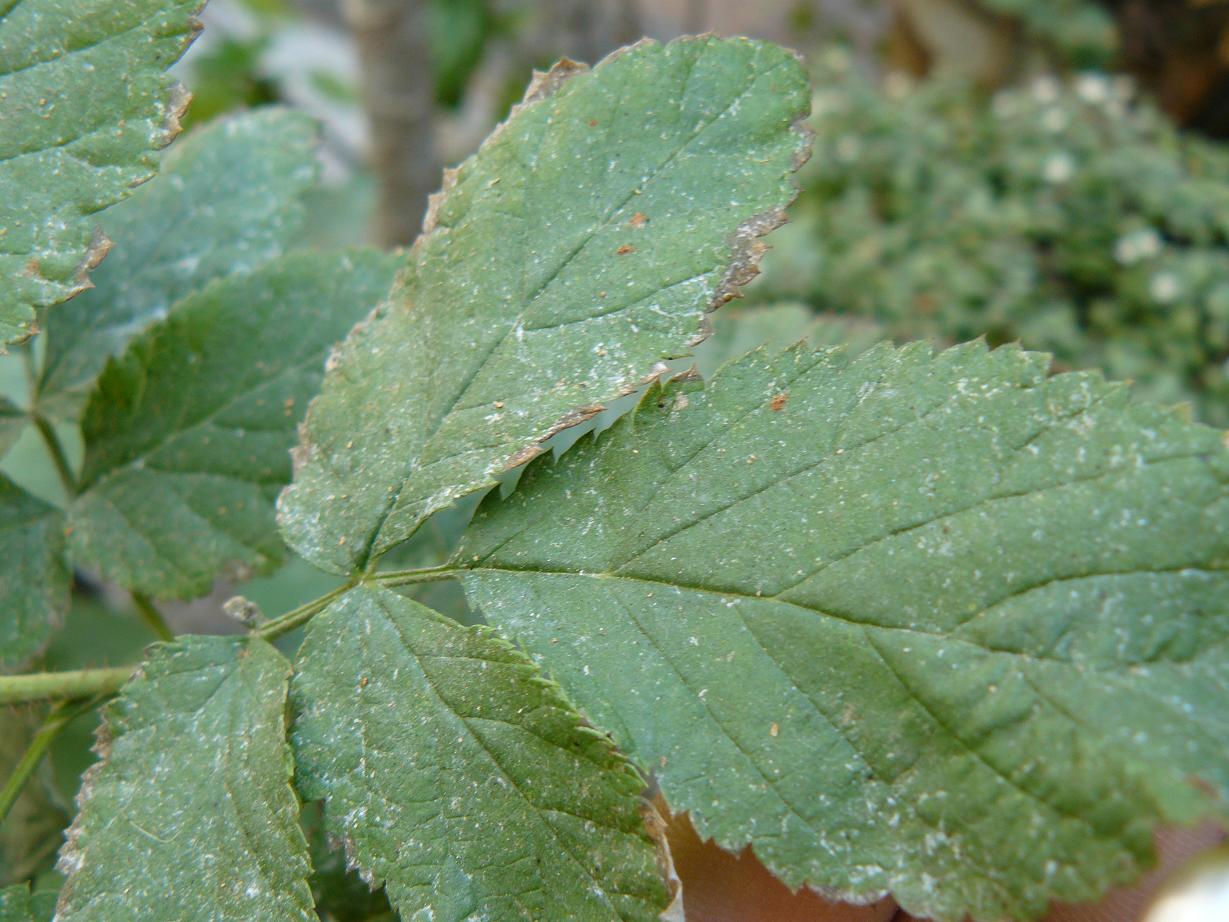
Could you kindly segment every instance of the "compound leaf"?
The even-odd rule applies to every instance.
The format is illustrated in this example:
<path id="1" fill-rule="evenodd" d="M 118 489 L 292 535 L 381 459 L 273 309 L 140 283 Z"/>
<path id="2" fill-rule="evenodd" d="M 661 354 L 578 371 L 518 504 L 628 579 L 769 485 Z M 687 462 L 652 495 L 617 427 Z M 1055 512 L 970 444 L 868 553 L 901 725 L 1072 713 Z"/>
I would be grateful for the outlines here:
<path id="1" fill-rule="evenodd" d="M 212 580 L 228 562 L 260 571 L 284 556 L 274 520 L 273 501 L 290 476 L 290 452 L 304 407 L 318 389 L 328 349 L 389 290 L 397 256 L 357 250 L 329 255 L 304 253 L 279 258 L 247 274 L 224 278 L 185 299 L 163 320 L 135 339 L 124 356 L 107 367 L 91 396 L 83 421 L 85 450 L 80 493 L 70 509 L 70 548 L 75 559 L 97 566 L 103 575 L 128 587 L 162 597 L 184 597 L 207 592 Z"/>
<path id="2" fill-rule="evenodd" d="M 471 602 L 539 659 L 592 719 L 655 774 L 672 809 L 689 811 L 702 834 L 733 850 L 751 842 L 765 864 L 793 887 L 807 881 L 839 896 L 866 899 L 890 891 L 913 913 L 939 919 L 1029 917 L 1042 912 L 1049 898 L 1082 902 L 1135 875 L 1151 861 L 1150 832 L 1159 821 L 1186 821 L 1229 793 L 1229 654 L 1229 458 L 1218 431 L 1191 424 L 1175 412 L 1129 402 L 1126 389 L 1085 373 L 1046 377 L 1047 357 L 973 344 L 932 356 L 928 346 L 876 347 L 853 360 L 830 350 L 755 354 L 726 367 L 708 389 L 678 381 L 652 391 L 638 412 L 551 463 L 532 465 L 511 498 L 483 505 L 460 552 Z"/>
<path id="3" fill-rule="evenodd" d="M 309 623 L 291 689 L 296 722 L 293 737 L 300 788 L 307 798 L 325 800 L 326 828 L 370 880 L 382 883 L 401 916 L 453 922 L 468 919 L 655 919 L 667 897 L 638 807 L 644 783 L 601 734 L 587 727 L 553 684 L 543 679 L 528 658 L 483 628 L 465 627 L 389 590 L 354 589 Z"/>
<path id="4" fill-rule="evenodd" d="M 31 495 L 0 474 L 0 587 L 0 669 L 5 670 L 18 666 L 41 650 L 69 608 L 71 575 L 64 554 L 65 517 L 60 510 Z"/>
<path id="5" fill-rule="evenodd" d="M 796 194 L 790 174 L 804 157 L 809 139 L 794 123 L 808 110 L 807 78 L 794 55 L 768 43 L 702 37 L 659 45 L 648 41 L 612 55 L 591 72 L 565 62 L 534 83 L 523 104 L 457 172 L 448 174 L 391 299 L 343 345 L 307 420 L 294 481 L 279 507 L 287 542 L 316 565 L 338 572 L 357 572 L 411 534 L 428 515 L 494 482 L 495 475 L 528 459 L 549 434 L 597 413 L 601 401 L 633 388 L 657 361 L 679 355 L 704 335 L 704 312 L 728 300 L 753 273 L 763 246 L 755 239 L 783 221 L 782 207 Z"/>
<path id="6" fill-rule="evenodd" d="M 165 158 L 159 176 L 107 213 L 107 226 L 116 241 L 106 260 L 93 275 L 96 286 L 47 315 L 47 347 L 37 399 L 41 412 L 74 419 L 92 384 L 109 357 L 121 354 L 129 341 L 166 314 L 174 303 L 218 277 L 250 270 L 283 252 L 301 232 L 305 212 L 300 197 L 316 178 L 316 128 L 310 118 L 282 110 L 262 109 L 214 122 L 180 140 Z"/>
<path id="7" fill-rule="evenodd" d="M 105 255 L 109 242 L 96 225 L 94 214 L 121 199 L 156 171 L 156 150 L 172 141 L 188 96 L 164 71 L 181 55 L 199 27 L 194 17 L 204 0 L 4 0 L 0 10 L 0 344 L 26 338 L 34 332 L 36 309 L 66 300 L 89 286 L 88 272 Z"/>
<path id="8" fill-rule="evenodd" d="M 298 824 L 298 803 L 290 785 L 292 762 L 286 739 L 285 698 L 290 665 L 273 647 L 257 639 L 188 636 L 173 644 L 155 646 L 141 672 L 108 707 L 98 746 L 102 759 L 87 771 L 79 800 L 80 809 L 61 854 L 60 869 L 69 876 L 60 894 L 58 920 L 168 919 L 189 920 L 313 920 L 306 841 Z"/>

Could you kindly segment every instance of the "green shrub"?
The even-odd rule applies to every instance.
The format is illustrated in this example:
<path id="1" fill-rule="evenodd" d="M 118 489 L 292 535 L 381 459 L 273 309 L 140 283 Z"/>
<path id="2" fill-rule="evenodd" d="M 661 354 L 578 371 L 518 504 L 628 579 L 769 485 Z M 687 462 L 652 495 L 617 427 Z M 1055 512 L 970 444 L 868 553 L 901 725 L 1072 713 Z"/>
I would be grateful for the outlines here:
<path id="1" fill-rule="evenodd" d="M 1210 142 L 1181 135 L 1151 106 L 1136 99 L 1126 80 L 1087 73 L 1067 85 L 1048 77 L 986 100 L 967 85 L 888 78 L 882 91 L 857 74 L 840 51 L 822 56 L 815 103 L 816 148 L 795 226 L 771 264 L 768 284 L 782 294 L 809 299 L 818 309 L 851 312 L 877 318 L 897 337 L 929 336 L 957 340 L 985 334 L 993 344 L 1019 339 L 1027 347 L 1052 351 L 1063 365 L 1104 368 L 1111 376 L 1135 379 L 1143 393 L 1161 401 L 1193 401 L 1201 418 L 1219 425 L 1229 422 L 1229 185 L 1229 152 Z"/>

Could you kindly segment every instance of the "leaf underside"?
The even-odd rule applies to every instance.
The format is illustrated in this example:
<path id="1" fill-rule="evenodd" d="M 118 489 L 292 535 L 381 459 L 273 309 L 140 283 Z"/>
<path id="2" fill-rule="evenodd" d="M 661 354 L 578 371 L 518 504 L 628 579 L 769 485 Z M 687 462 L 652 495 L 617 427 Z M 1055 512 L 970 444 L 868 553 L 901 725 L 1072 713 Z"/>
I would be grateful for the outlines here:
<path id="1" fill-rule="evenodd" d="M 8 670 L 20 665 L 42 649 L 68 609 L 71 576 L 64 554 L 65 517 L 60 510 L 30 495 L 4 476 L 0 475 L 0 626 L 0 670 Z"/>
<path id="2" fill-rule="evenodd" d="M 306 253 L 281 257 L 249 273 L 222 279 L 181 301 L 167 318 L 146 331 L 101 376 L 86 408 L 82 426 L 86 449 L 79 495 L 70 509 L 70 549 L 75 559 L 96 566 L 107 578 L 158 597 L 186 597 L 204 593 L 224 566 L 265 571 L 285 555 L 274 521 L 274 498 L 290 477 L 290 452 L 307 402 L 318 390 L 328 349 L 385 294 L 392 280 L 396 256 L 367 250 L 325 255 Z"/>
<path id="3" fill-rule="evenodd" d="M 213 122 L 179 140 L 162 161 L 159 176 L 107 212 L 107 229 L 116 241 L 106 260 L 92 276 L 96 286 L 47 314 L 47 346 L 36 400 L 41 412 L 61 418 L 76 418 L 91 386 L 111 356 L 119 356 L 131 340 L 170 311 L 176 302 L 218 277 L 248 272 L 287 249 L 301 233 L 305 213 L 299 196 L 316 180 L 316 128 L 310 117 L 278 109 L 260 109 Z"/>
<path id="4" fill-rule="evenodd" d="M 584 725 L 554 685 L 544 680 L 528 658 L 483 628 L 465 627 L 389 590 L 357 588 L 311 621 L 296 666 L 291 698 L 296 717 L 293 734 L 299 786 L 306 798 L 325 800 L 326 829 L 370 881 L 381 882 L 401 917 L 453 922 L 469 919 L 655 919 L 667 898 L 638 807 L 644 783 L 602 735 Z"/>
<path id="5" fill-rule="evenodd" d="M 109 242 L 99 229 L 94 214 L 121 199 L 156 171 L 156 150 L 173 140 L 187 96 L 165 72 L 181 54 L 199 27 L 194 17 L 204 0 L 6 0 L 0 4 L 0 268 L 0 344 L 23 339 L 33 334 L 37 308 L 62 302 L 89 286 L 88 272 L 105 254 Z"/>
<path id="6" fill-rule="evenodd" d="M 889 891 L 914 914 L 950 920 L 1036 917 L 1050 900 L 1087 901 L 1151 863 L 1150 832 L 1159 821 L 1186 821 L 1209 806 L 1191 778 L 1226 802 L 1229 779 L 1223 744 L 1229 733 L 1229 459 L 1217 431 L 1191 424 L 1175 412 L 1130 403 L 1125 389 L 1088 373 L 1046 377 L 1047 357 L 971 344 L 933 356 L 927 346 L 877 347 L 856 358 L 800 347 L 778 354 L 756 353 L 723 369 L 707 390 L 681 380 L 651 391 L 637 412 L 552 463 L 535 462 L 508 500 L 487 499 L 458 553 L 471 603 L 528 650 L 629 756 L 652 768 L 672 809 L 689 811 L 702 834 L 733 850 L 751 842 L 764 863 L 792 887 L 806 882 L 842 897 L 866 899 Z"/>
<path id="7" fill-rule="evenodd" d="M 173 919 L 182 920 L 313 920 L 307 848 L 297 821 L 298 802 L 290 786 L 291 758 L 285 735 L 285 696 L 290 664 L 264 641 L 221 637 L 187 637 L 172 645 L 155 645 L 142 672 L 107 709 L 107 721 L 98 738 L 103 760 L 87 771 L 79 800 L 80 811 L 61 854 L 60 869 L 69 876 L 60 894 L 57 920 Z"/>
<path id="8" fill-rule="evenodd" d="M 790 174 L 805 156 L 809 139 L 794 123 L 808 110 L 809 93 L 803 68 L 789 52 L 765 43 L 704 37 L 659 45 L 648 41 L 612 55 L 592 72 L 564 63 L 537 80 L 522 105 L 456 173 L 448 173 L 391 298 L 340 348 L 310 413 L 298 452 L 295 482 L 282 497 L 280 515 L 287 542 L 313 563 L 339 573 L 357 572 L 408 536 L 433 512 L 493 483 L 495 475 L 533 456 L 550 433 L 593 415 L 602 401 L 634 388 L 658 361 L 680 355 L 705 334 L 704 312 L 728 300 L 754 273 L 762 246 L 756 238 L 779 224 L 795 190 Z"/>

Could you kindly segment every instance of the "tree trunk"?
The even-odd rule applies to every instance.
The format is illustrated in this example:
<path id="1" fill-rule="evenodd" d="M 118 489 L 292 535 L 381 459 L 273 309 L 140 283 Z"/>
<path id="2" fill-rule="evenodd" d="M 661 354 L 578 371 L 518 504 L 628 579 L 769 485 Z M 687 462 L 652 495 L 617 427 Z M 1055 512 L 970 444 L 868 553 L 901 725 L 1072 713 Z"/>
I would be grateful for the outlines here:
<path id="1" fill-rule="evenodd" d="M 425 0 L 344 0 L 344 14 L 356 37 L 360 53 L 364 103 L 370 124 L 372 144 L 372 163 L 380 189 L 374 231 L 377 243 L 387 246 L 407 244 L 418 234 L 428 195 L 440 184 L 434 150 L 434 91 L 428 32 L 428 6 Z"/>

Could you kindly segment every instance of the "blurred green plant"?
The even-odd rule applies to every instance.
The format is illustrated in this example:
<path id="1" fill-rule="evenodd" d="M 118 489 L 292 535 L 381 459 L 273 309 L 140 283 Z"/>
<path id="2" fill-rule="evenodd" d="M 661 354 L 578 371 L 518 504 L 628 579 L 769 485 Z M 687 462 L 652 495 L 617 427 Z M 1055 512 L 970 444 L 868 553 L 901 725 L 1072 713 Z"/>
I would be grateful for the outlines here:
<path id="1" fill-rule="evenodd" d="M 980 0 L 980 5 L 988 11 L 1009 17 L 1018 22 L 1029 38 L 1058 54 L 1062 59 L 1078 67 L 1104 66 L 1117 51 L 1118 40 L 1114 22 L 1104 5 L 1090 0 Z"/>
<path id="2" fill-rule="evenodd" d="M 803 298 L 818 309 L 874 317 L 898 338 L 933 337 L 953 341 L 983 334 L 994 344 L 1020 339 L 1027 347 L 1049 350 L 1066 366 L 1103 367 L 1111 377 L 1133 378 L 1147 397 L 1168 402 L 1191 401 L 1204 421 L 1229 424 L 1229 153 L 1214 143 L 1182 135 L 1123 79 L 1088 73 L 1067 84 L 1044 76 L 1027 87 L 1000 92 L 988 101 L 966 84 L 888 77 L 882 89 L 858 74 L 842 51 L 820 55 L 813 119 L 818 137 L 795 222 L 771 255 L 762 296 Z"/>

